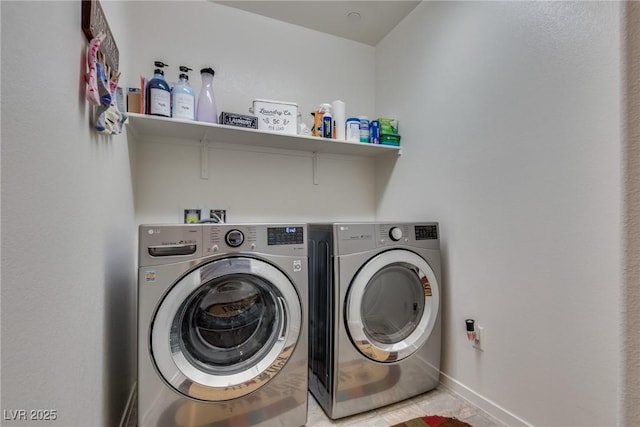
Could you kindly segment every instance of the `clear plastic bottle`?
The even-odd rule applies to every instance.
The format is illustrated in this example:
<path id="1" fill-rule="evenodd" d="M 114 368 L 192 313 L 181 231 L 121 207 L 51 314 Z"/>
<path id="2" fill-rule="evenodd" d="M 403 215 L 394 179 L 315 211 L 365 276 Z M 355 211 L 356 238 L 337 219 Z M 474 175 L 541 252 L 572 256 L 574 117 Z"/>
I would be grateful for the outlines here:
<path id="1" fill-rule="evenodd" d="M 218 123 L 218 113 L 212 85 L 213 78 L 215 74 L 214 70 L 211 68 L 204 68 L 201 70 L 202 82 L 202 87 L 199 95 L 196 116 L 197 121 L 214 123 Z"/>
<path id="2" fill-rule="evenodd" d="M 195 94 L 193 88 L 189 85 L 187 72 L 191 70 L 191 69 L 185 66 L 179 66 L 181 73 L 179 76 L 179 82 L 175 84 L 172 90 L 172 114 L 174 118 L 189 120 L 195 120 Z"/>
<path id="3" fill-rule="evenodd" d="M 154 77 L 147 83 L 146 90 L 146 114 L 171 117 L 171 96 L 170 87 L 164 77 L 164 73 L 161 68 L 168 65 L 160 61 L 155 61 L 155 66 L 158 67 L 154 72 Z"/>

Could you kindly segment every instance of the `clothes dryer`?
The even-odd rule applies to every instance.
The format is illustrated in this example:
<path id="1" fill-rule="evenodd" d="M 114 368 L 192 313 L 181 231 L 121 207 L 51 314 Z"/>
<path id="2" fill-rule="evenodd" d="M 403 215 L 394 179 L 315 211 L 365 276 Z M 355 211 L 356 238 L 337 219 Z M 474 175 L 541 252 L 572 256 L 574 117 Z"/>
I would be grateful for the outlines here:
<path id="1" fill-rule="evenodd" d="M 308 386 L 307 365 L 307 316 L 308 284 L 306 226 L 302 224 L 192 224 L 188 225 L 144 225 L 139 228 L 138 368 L 138 423 L 139 427 L 156 426 L 186 427 L 199 426 L 302 426 L 306 423 Z"/>
<path id="2" fill-rule="evenodd" d="M 439 230 L 437 222 L 388 224 L 374 223 L 309 224 L 310 320 L 309 386 L 311 392 L 330 418 L 339 418 L 374 409 L 415 396 L 434 388 L 439 384 L 441 339 Z"/>

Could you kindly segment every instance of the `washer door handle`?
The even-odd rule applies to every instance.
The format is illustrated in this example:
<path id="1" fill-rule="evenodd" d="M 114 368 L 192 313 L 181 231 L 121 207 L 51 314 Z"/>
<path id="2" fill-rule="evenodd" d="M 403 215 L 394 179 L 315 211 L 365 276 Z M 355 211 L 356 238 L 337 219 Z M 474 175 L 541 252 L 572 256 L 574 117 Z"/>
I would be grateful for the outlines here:
<path id="1" fill-rule="evenodd" d="M 155 257 L 176 256 L 187 255 L 191 255 L 195 253 L 197 248 L 197 244 L 179 244 L 177 245 L 168 245 L 152 246 L 148 247 L 148 252 L 150 256 Z"/>
<path id="2" fill-rule="evenodd" d="M 287 323 L 286 318 L 285 303 L 283 298 L 279 296 L 278 295 L 277 299 L 281 309 L 282 317 L 282 322 L 280 326 L 279 335 L 278 341 L 283 341 L 286 337 L 286 325 Z"/>

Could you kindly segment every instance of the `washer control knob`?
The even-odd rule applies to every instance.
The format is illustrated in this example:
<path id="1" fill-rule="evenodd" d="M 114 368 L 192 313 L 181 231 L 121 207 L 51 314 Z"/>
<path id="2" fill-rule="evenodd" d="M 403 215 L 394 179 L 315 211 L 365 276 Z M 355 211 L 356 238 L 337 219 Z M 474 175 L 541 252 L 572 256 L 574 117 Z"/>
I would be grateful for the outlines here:
<path id="1" fill-rule="evenodd" d="M 244 237 L 243 233 L 239 230 L 235 229 L 228 231 L 225 237 L 226 243 L 230 246 L 236 248 L 234 247 L 239 247 L 244 241 Z"/>
<path id="2" fill-rule="evenodd" d="M 392 227 L 389 232 L 389 237 L 394 241 L 398 241 L 402 238 L 403 234 L 401 229 L 397 227 Z"/>

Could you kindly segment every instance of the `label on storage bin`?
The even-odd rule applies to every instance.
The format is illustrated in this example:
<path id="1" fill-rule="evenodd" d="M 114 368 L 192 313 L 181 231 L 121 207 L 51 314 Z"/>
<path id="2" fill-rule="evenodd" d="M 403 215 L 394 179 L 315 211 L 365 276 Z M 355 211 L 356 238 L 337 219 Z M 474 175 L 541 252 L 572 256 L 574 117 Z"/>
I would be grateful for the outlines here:
<path id="1" fill-rule="evenodd" d="M 150 91 L 150 114 L 159 115 L 163 115 L 169 117 L 171 116 L 170 101 L 170 93 L 164 90 L 160 89 L 156 89 L 152 88 Z"/>

